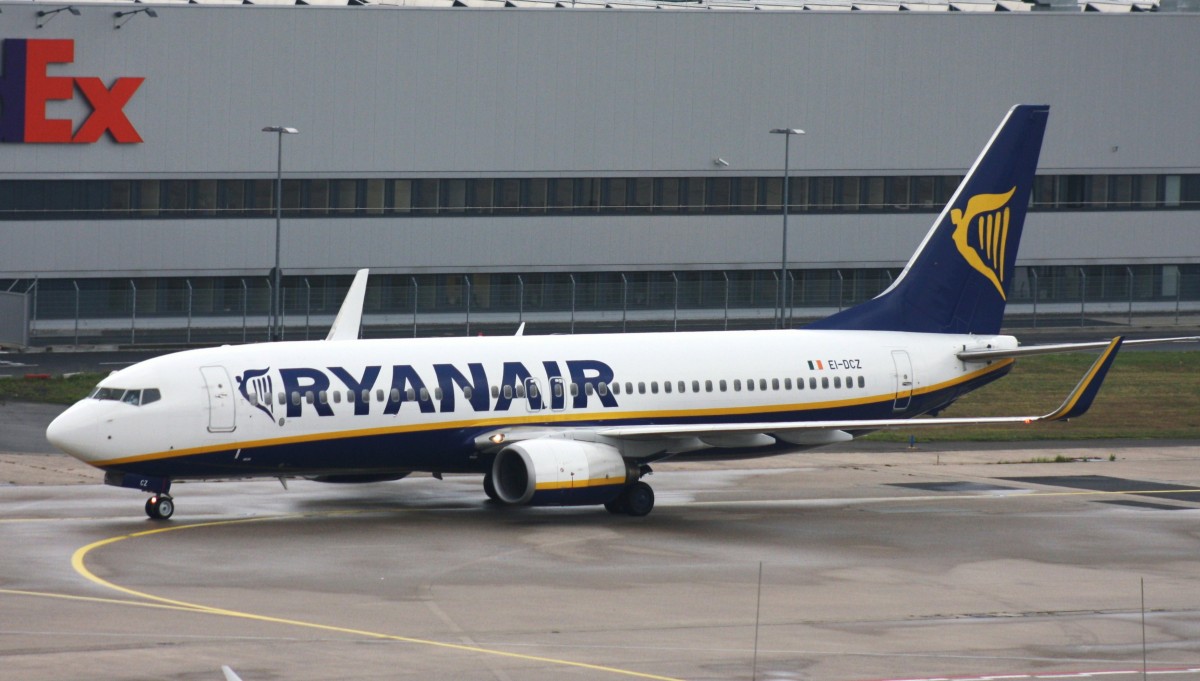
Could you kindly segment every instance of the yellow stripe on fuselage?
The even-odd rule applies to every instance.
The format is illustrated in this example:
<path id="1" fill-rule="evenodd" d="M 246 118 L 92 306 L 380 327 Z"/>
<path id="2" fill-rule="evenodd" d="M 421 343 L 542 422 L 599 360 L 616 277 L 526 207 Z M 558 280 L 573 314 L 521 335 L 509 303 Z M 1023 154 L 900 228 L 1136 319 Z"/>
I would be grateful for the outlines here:
<path id="1" fill-rule="evenodd" d="M 792 411 L 813 411 L 895 401 L 896 392 L 865 397 L 817 402 L 683 410 L 632 411 L 542 412 L 511 416 L 432 422 L 351 430 L 331 431 L 286 437 L 232 442 L 89 462 L 96 467 L 118 467 L 132 463 L 185 457 L 236 449 L 251 449 L 272 446 L 418 432 L 472 428 L 496 428 L 526 425 L 564 424 L 620 420 L 670 419 L 768 414 Z M 1002 359 L 993 364 L 944 382 L 914 389 L 912 395 L 924 395 L 950 388 L 1000 370 L 1012 364 L 1014 359 Z"/>

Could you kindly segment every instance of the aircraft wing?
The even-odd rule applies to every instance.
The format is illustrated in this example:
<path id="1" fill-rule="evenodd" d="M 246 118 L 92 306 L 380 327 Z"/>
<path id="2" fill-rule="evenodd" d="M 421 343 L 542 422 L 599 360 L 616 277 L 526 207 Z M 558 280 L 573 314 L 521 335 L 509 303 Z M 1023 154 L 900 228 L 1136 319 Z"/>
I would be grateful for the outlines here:
<path id="1" fill-rule="evenodd" d="M 1116 337 L 1107 343 L 1104 350 L 1058 408 L 1043 415 L 1003 417 L 879 419 L 705 424 L 676 424 L 599 427 L 587 430 L 587 437 L 602 440 L 636 442 L 695 439 L 712 447 L 744 447 L 767 446 L 778 440 L 799 445 L 821 445 L 853 440 L 852 432 L 898 428 L 915 428 L 964 425 L 1027 424 L 1048 421 L 1060 421 L 1081 416 L 1090 408 L 1123 342 L 1123 337 Z M 475 444 L 481 449 L 498 448 L 513 442 L 565 435 L 561 429 L 533 428 L 518 428 L 497 431 L 478 437 Z"/>
<path id="2" fill-rule="evenodd" d="M 887 419 L 728 424 L 697 425 L 625 426 L 598 429 L 597 434 L 606 437 L 640 439 L 658 437 L 698 437 L 705 439 L 716 434 L 759 433 L 772 435 L 782 440 L 799 444 L 812 443 L 804 434 L 814 431 L 851 431 L 958 425 L 1010 424 L 1068 420 L 1084 414 L 1090 407 L 1123 342 L 1123 337 L 1116 337 L 1106 344 L 1105 349 L 1060 406 L 1056 409 L 1043 415 L 1004 417 Z"/>
<path id="3" fill-rule="evenodd" d="M 362 314 L 369 270 L 365 269 L 358 270 L 325 340 L 354 340 L 358 338 L 360 331 Z"/>

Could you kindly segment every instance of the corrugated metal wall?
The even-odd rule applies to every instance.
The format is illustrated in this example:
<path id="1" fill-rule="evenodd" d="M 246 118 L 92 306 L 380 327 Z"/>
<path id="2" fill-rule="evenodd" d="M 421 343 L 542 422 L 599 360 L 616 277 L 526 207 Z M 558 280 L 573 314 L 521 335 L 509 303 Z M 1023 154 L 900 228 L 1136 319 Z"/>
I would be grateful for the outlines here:
<path id="1" fill-rule="evenodd" d="M 293 125 L 303 132 L 283 141 L 287 175 L 310 177 L 436 177 L 766 174 L 781 172 L 782 143 L 768 128 L 795 125 L 809 132 L 793 147 L 795 174 L 946 174 L 965 170 L 1011 103 L 1044 101 L 1053 107 L 1040 168 L 1058 173 L 1200 172 L 1200 68 L 1196 68 L 1200 16 L 1047 14 L 594 11 L 182 6 L 158 8 L 158 19 L 137 15 L 113 31 L 113 7 L 89 4 L 36 30 L 35 4 L 4 3 L 0 38 L 74 38 L 75 64 L 52 67 L 54 75 L 147 78 L 125 110 L 145 140 L 143 145 L 2 145 L 0 178 L 274 177 L 276 137 L 259 131 L 265 125 Z M 778 216 L 750 217 L 595 217 L 385 219 L 289 221 L 283 266 L 304 271 L 344 271 L 365 265 L 400 271 L 435 269 L 756 267 L 776 261 Z M 258 271 L 268 262 L 274 223 L 265 219 L 224 221 L 1 222 L 0 276 L 111 274 L 183 274 Z M 1199 261 L 1200 243 L 1188 213 L 1032 215 L 1022 262 Z M 892 215 L 800 217 L 793 263 L 903 263 L 932 217 Z M 82 119 L 84 107 L 78 93 L 74 101 L 49 104 L 51 116 Z"/>

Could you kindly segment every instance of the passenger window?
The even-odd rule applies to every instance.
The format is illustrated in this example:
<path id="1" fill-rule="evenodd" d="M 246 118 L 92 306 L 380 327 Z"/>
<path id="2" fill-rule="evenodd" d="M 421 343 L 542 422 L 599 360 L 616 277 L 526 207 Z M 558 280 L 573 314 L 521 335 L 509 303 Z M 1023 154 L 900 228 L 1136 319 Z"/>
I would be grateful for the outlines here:
<path id="1" fill-rule="evenodd" d="M 429 401 L 429 392 L 427 388 L 421 387 L 419 395 L 420 401 L 425 402 Z"/>
<path id="2" fill-rule="evenodd" d="M 805 387 L 805 382 L 803 378 L 796 378 L 796 388 L 799 390 L 803 390 Z"/>
<path id="3" fill-rule="evenodd" d="M 341 402 L 341 391 L 332 391 L 333 403 L 337 404 Z"/>
<path id="4" fill-rule="evenodd" d="M 646 386 L 644 382 L 639 382 L 638 385 L 638 393 L 641 394 L 645 394 L 646 392 Z"/>
<path id="5" fill-rule="evenodd" d="M 381 389 L 376 389 L 376 402 L 384 402 L 384 391 Z M 394 397 L 392 401 L 399 401 L 399 395 L 397 389 L 392 389 L 392 393 Z"/>
<path id="6" fill-rule="evenodd" d="M 722 379 L 720 380 L 719 381 L 719 390 L 722 392 L 727 392 L 727 381 L 723 379 Z"/>
<path id="7" fill-rule="evenodd" d="M 700 386 L 699 381 L 693 379 L 692 384 L 692 392 L 697 393 L 701 392 L 700 391 Z"/>
<path id="8" fill-rule="evenodd" d="M 678 381 L 677 386 L 679 394 L 680 393 L 686 393 L 686 385 L 684 381 Z"/>
<path id="9" fill-rule="evenodd" d="M 705 391 L 709 393 L 713 392 L 713 384 L 711 380 L 706 380 L 705 383 Z"/>
<path id="10" fill-rule="evenodd" d="M 121 401 L 134 406 L 138 406 L 140 403 L 140 391 L 136 390 L 127 390 L 123 396 Z"/>
<path id="11" fill-rule="evenodd" d="M 142 397 L 141 404 L 144 405 L 155 402 L 161 399 L 161 395 L 159 389 L 146 389 L 142 391 Z M 268 401 L 270 396 L 267 395 Z"/>
<path id="12" fill-rule="evenodd" d="M 606 383 L 602 381 L 597 384 L 597 393 L 602 397 L 608 395 L 608 387 Z M 616 385 L 614 383 L 614 388 Z"/>
<path id="13" fill-rule="evenodd" d="M 764 391 L 767 390 L 767 383 L 766 379 L 759 379 L 759 388 Z"/>
<path id="14" fill-rule="evenodd" d="M 473 393 L 472 386 L 463 386 L 462 391 L 464 399 L 471 400 Z"/>
<path id="15" fill-rule="evenodd" d="M 792 380 L 790 377 L 784 379 L 784 389 L 787 390 L 791 390 L 792 388 Z"/>
<path id="16" fill-rule="evenodd" d="M 651 387 L 651 392 L 654 394 L 658 394 L 659 390 L 658 382 L 654 381 L 650 383 Z"/>
<path id="17" fill-rule="evenodd" d="M 286 403 L 286 394 L 282 392 L 277 394 L 277 400 L 278 404 L 283 405 Z"/>
<path id="18" fill-rule="evenodd" d="M 347 403 L 355 403 L 355 393 L 351 390 L 347 390 L 346 393 L 346 399 L 345 397 Z"/>
<path id="19" fill-rule="evenodd" d="M 495 385 L 491 385 L 491 397 L 494 399 L 498 398 L 500 393 L 499 386 Z"/>
<path id="20" fill-rule="evenodd" d="M 553 391 L 554 397 L 559 398 L 563 397 L 563 386 L 561 382 L 555 382 L 553 385 Z"/>
<path id="21" fill-rule="evenodd" d="M 841 379 L 839 376 L 835 376 L 834 379 L 834 388 L 841 388 Z"/>
<path id="22" fill-rule="evenodd" d="M 821 382 L 821 386 L 824 390 L 829 388 L 829 381 L 828 377 L 822 377 Z"/>
<path id="23" fill-rule="evenodd" d="M 733 390 L 737 392 L 741 392 L 741 383 L 740 379 L 734 379 L 733 384 Z"/>
<path id="24" fill-rule="evenodd" d="M 394 388 L 390 390 L 388 397 L 390 401 L 396 403 L 400 402 L 400 393 L 398 388 Z M 413 393 L 411 388 L 406 390 L 409 401 L 413 398 Z M 379 394 L 380 400 L 382 402 L 382 394 Z"/>
<path id="25" fill-rule="evenodd" d="M 817 381 L 815 377 L 810 377 L 809 380 L 809 388 L 815 390 L 817 387 Z"/>
<path id="26" fill-rule="evenodd" d="M 579 387 L 577 383 L 572 382 L 570 385 L 570 393 L 572 397 L 579 396 Z"/>
<path id="27" fill-rule="evenodd" d="M 328 403 L 328 396 L 327 391 L 323 390 L 318 392 L 318 399 L 320 403 L 324 405 Z"/>
<path id="28" fill-rule="evenodd" d="M 618 382 L 614 382 L 611 387 L 612 392 L 615 396 L 621 394 L 620 387 L 621 389 L 621 384 Z"/>
<path id="29" fill-rule="evenodd" d="M 524 384 L 519 383 L 514 386 L 515 390 L 515 396 L 518 398 L 525 398 L 525 393 Z"/>
<path id="30" fill-rule="evenodd" d="M 594 392 L 594 388 L 593 383 L 589 382 L 584 382 L 584 389 L 586 396 L 592 396 Z"/>
<path id="31" fill-rule="evenodd" d="M 434 390 L 434 398 L 440 401 L 443 399 L 444 395 L 443 391 L 441 387 L 436 387 Z"/>
<path id="32" fill-rule="evenodd" d="M 665 393 L 670 394 L 672 391 L 672 385 L 670 381 L 665 381 L 663 386 L 664 390 Z"/>
<path id="33" fill-rule="evenodd" d="M 755 384 L 754 379 L 748 379 L 746 382 L 746 387 L 747 391 L 755 391 Z"/>
<path id="34" fill-rule="evenodd" d="M 778 378 L 774 378 L 773 380 L 772 378 L 772 390 L 774 390 L 778 391 L 780 388 L 780 382 Z"/>
<path id="35" fill-rule="evenodd" d="M 291 394 L 291 401 L 294 406 L 298 406 L 301 404 L 301 400 L 300 393 L 297 391 Z"/>
<path id="36" fill-rule="evenodd" d="M 512 386 L 508 385 L 504 385 L 502 389 L 502 393 L 505 399 L 512 399 L 513 395 Z"/>
<path id="37" fill-rule="evenodd" d="M 864 388 L 865 386 L 865 381 L 864 377 L 860 375 L 857 380 L 859 389 L 860 388 Z"/>
<path id="38" fill-rule="evenodd" d="M 314 403 L 315 399 L 314 393 L 311 391 L 305 391 L 305 399 L 306 403 L 310 405 Z"/>
<path id="39" fill-rule="evenodd" d="M 370 403 L 370 391 L 367 389 L 363 389 L 361 396 L 361 401 L 364 403 Z"/>
<path id="40" fill-rule="evenodd" d="M 626 382 L 625 385 L 625 393 L 628 394 L 633 394 L 633 390 L 632 383 L 630 382 Z"/>
<path id="41" fill-rule="evenodd" d="M 405 389 L 405 401 L 416 401 L 416 391 L 410 387 Z M 391 401 L 397 402 L 400 401 L 399 394 L 398 390 L 393 389 L 394 396 Z"/>
<path id="42" fill-rule="evenodd" d="M 851 389 L 854 387 L 853 383 L 855 379 L 851 376 L 846 376 L 845 382 L 846 388 Z"/>
<path id="43" fill-rule="evenodd" d="M 528 390 L 529 396 L 532 399 L 537 399 L 539 396 L 539 390 L 537 384 L 531 383 Z"/>

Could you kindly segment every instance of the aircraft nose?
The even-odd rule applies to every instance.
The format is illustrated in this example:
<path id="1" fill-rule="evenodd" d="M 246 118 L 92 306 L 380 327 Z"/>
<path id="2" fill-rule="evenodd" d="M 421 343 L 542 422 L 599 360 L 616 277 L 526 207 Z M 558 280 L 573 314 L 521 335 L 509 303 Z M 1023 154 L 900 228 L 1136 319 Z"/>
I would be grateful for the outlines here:
<path id="1" fill-rule="evenodd" d="M 83 461 L 88 461 L 87 451 L 89 444 L 94 445 L 94 439 L 96 431 L 95 419 L 76 407 L 71 407 L 54 419 L 46 429 L 46 439 L 53 445 L 64 452 Z"/>

